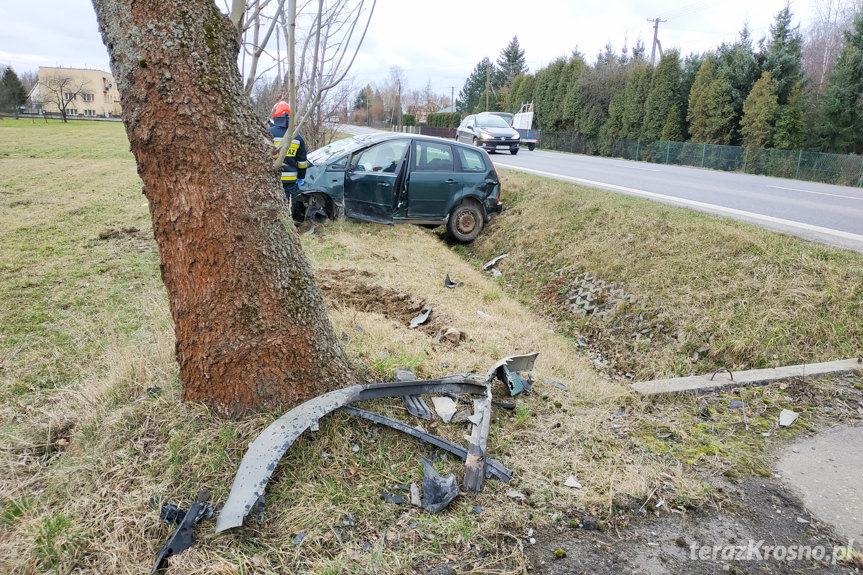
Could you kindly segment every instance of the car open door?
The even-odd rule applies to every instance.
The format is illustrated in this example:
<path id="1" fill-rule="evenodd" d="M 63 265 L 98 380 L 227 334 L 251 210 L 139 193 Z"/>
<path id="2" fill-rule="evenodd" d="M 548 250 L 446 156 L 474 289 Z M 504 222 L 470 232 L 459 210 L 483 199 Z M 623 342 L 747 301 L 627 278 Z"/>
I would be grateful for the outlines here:
<path id="1" fill-rule="evenodd" d="M 419 220 L 430 223 L 442 221 L 446 216 L 454 195 L 461 191 L 463 183 L 462 174 L 457 170 L 451 145 L 447 143 L 418 140 L 414 142 L 414 150 L 411 155 L 410 166 L 410 177 L 408 187 L 408 217 L 412 220 Z"/>
<path id="2" fill-rule="evenodd" d="M 383 223 L 393 223 L 393 215 L 397 188 L 401 181 L 405 163 L 404 158 L 410 140 L 393 140 L 380 143 L 355 153 L 346 174 L 344 196 L 346 217 L 354 219 Z"/>

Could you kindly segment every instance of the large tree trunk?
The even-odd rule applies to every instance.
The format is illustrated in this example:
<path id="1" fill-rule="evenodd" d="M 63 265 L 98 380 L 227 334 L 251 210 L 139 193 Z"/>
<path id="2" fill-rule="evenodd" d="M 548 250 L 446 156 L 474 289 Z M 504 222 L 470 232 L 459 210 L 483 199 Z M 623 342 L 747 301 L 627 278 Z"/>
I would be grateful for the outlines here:
<path id="1" fill-rule="evenodd" d="M 185 400 L 205 402 L 223 416 L 235 417 L 258 408 L 283 409 L 329 390 L 358 382 L 336 338 L 290 217 L 277 173 L 272 168 L 274 148 L 267 132 L 255 117 L 237 68 L 238 41 L 236 31 L 210 0 L 93 0 L 120 94 L 125 126 L 149 205 L 176 334 L 176 351 Z"/>

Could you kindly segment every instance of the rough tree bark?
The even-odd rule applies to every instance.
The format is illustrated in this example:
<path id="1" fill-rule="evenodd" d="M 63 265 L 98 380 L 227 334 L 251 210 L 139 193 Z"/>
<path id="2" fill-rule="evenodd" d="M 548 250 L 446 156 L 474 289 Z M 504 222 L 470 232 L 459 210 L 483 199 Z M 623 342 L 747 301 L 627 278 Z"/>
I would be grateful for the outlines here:
<path id="1" fill-rule="evenodd" d="M 124 123 L 149 205 L 176 334 L 176 352 L 185 400 L 205 402 L 222 416 L 235 417 L 257 409 L 284 409 L 323 392 L 358 382 L 336 338 L 290 217 L 277 173 L 272 168 L 274 149 L 268 133 L 255 117 L 236 64 L 239 46 L 236 30 L 211 0 L 93 0 L 121 97 Z"/>

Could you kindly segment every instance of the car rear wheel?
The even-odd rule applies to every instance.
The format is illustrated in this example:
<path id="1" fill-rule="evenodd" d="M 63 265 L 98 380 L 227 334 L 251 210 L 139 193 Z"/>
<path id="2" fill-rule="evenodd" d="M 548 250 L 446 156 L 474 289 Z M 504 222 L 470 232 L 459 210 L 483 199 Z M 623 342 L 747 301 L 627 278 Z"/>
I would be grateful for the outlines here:
<path id="1" fill-rule="evenodd" d="M 517 148 L 513 149 L 510 149 L 510 153 L 513 155 L 516 155 L 518 153 L 519 149 Z"/>
<path id="2" fill-rule="evenodd" d="M 471 201 L 458 205 L 451 213 L 447 225 L 447 229 L 449 236 L 459 243 L 468 243 L 474 240 L 479 234 L 483 226 L 483 217 L 482 212 L 479 206 Z"/>
<path id="3" fill-rule="evenodd" d="M 535 148 L 535 144 L 531 144 L 533 143 L 529 144 L 528 143 L 528 147 L 529 151 L 533 151 Z"/>

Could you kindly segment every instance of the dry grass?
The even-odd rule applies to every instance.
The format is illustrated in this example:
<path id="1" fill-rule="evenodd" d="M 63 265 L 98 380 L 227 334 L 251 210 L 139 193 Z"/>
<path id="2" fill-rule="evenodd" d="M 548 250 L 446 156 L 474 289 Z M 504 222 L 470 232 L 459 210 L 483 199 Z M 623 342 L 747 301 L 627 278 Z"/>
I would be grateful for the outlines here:
<path id="1" fill-rule="evenodd" d="M 612 374 L 633 373 L 638 380 L 710 372 L 722 366 L 732 369 L 758 368 L 855 357 L 863 348 L 863 254 L 832 248 L 719 217 L 580 186 L 504 171 L 504 201 L 507 211 L 470 249 L 480 259 L 508 250 L 511 257 L 500 265 L 512 290 L 574 337 L 582 336 L 611 363 Z M 578 318 L 564 309 L 569 276 L 553 271 L 565 267 L 620 285 L 638 301 L 601 320 Z M 635 342 L 634 335 L 647 326 L 654 332 L 653 342 Z"/>
<path id="2" fill-rule="evenodd" d="M 623 510 L 669 502 L 704 502 L 709 489 L 678 452 L 659 449 L 645 438 L 659 425 L 671 425 L 699 440 L 705 437 L 686 422 L 664 417 L 655 404 L 635 398 L 624 385 L 598 376 L 568 337 L 515 299 L 505 284 L 491 279 L 459 249 L 448 249 L 434 233 L 415 227 L 385 227 L 337 222 L 316 228 L 325 236 L 303 235 L 304 247 L 316 271 L 360 292 L 395 294 L 434 305 L 431 321 L 466 333 L 460 344 L 436 343 L 429 329 L 408 330 L 404 312 L 389 304 L 360 308 L 328 294 L 328 308 L 337 333 L 347 333 L 346 352 L 370 378 L 391 379 L 397 365 L 410 365 L 419 378 L 484 370 L 504 355 L 540 351 L 534 374 L 566 383 L 567 393 L 538 381 L 531 396 L 518 396 L 515 412 L 495 408 L 489 454 L 516 471 L 510 486 L 489 479 L 482 493 L 461 495 L 446 511 L 434 516 L 382 502 L 379 490 L 398 491 L 397 485 L 422 481 L 420 459 L 430 448 L 395 432 L 334 413 L 295 443 L 270 480 L 265 525 L 252 522 L 228 535 L 213 536 L 211 521 L 200 526 L 196 546 L 172 560 L 167 573 L 405 572 L 452 561 L 465 571 L 507 573 L 524 572 L 522 544 L 529 528 L 561 526 L 588 513 L 608 517 Z M 33 124 L 0 122 L 0 271 L 0 398 L 0 570 L 16 573 L 139 573 L 149 569 L 169 530 L 149 501 L 172 501 L 187 506 L 200 486 L 210 487 L 215 503 L 224 502 L 245 447 L 278 414 L 264 413 L 237 421 L 219 420 L 203 406 L 181 402 L 170 320 L 143 196 L 120 124 Z M 414 424 L 398 401 L 378 401 L 370 407 Z M 439 423 L 431 431 L 462 444 L 466 427 Z M 464 465 L 450 458 L 436 462 L 440 471 L 460 475 Z M 692 401 L 679 400 L 664 411 L 698 409 Z M 576 491 L 562 485 L 569 475 L 576 475 L 585 488 Z M 520 298 L 529 291 L 504 267 Z M 511 245 L 512 261 L 526 261 L 524 248 Z M 443 288 L 444 275 L 466 284 L 454 290 Z M 510 487 L 526 495 L 523 502 L 505 495 Z M 307 532 L 300 546 L 292 542 L 299 531 Z M 506 225 L 522 225 L 522 218 L 507 218 Z M 611 416 L 621 410 L 630 414 L 624 421 Z"/>

